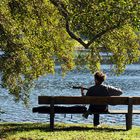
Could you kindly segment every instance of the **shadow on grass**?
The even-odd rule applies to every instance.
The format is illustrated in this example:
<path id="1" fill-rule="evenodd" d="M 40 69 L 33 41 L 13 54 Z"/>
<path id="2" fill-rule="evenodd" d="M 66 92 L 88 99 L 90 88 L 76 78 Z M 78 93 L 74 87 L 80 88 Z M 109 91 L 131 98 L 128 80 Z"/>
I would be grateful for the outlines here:
<path id="1" fill-rule="evenodd" d="M 127 131 L 125 129 L 121 129 L 109 128 L 106 127 L 105 129 L 105 127 L 97 128 L 81 127 L 76 126 L 74 127 L 68 127 L 60 129 L 59 130 L 65 131 L 69 131 L 78 130 L 76 131 L 90 130 L 101 131 L 101 130 L 105 132 L 112 132 L 117 131 L 115 132 L 120 131 Z M 57 130 L 56 128 L 55 130 Z"/>
<path id="2" fill-rule="evenodd" d="M 1 124 L 0 125 L 0 138 L 3 137 L 5 137 L 11 134 L 15 134 L 21 132 L 27 132 L 37 130 L 39 130 L 43 132 L 50 132 L 52 131 L 49 127 L 49 124 L 43 123 L 3 123 Z M 57 124 L 56 123 L 55 128 L 53 131 L 80 131 L 97 131 L 110 132 L 114 132 L 127 131 L 124 129 L 114 128 L 104 127 L 98 128 L 94 128 L 82 125 L 80 126 L 74 126 L 62 124 Z"/>

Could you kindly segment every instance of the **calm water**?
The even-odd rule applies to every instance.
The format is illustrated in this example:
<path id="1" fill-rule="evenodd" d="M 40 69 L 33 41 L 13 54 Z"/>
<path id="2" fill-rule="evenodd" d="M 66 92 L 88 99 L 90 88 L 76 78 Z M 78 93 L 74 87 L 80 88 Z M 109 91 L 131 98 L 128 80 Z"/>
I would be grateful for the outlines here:
<path id="1" fill-rule="evenodd" d="M 45 76 L 40 78 L 36 83 L 35 88 L 31 91 L 30 98 L 29 106 L 28 108 L 24 107 L 23 103 L 22 102 L 16 103 L 13 101 L 13 97 L 5 90 L 0 88 L 0 108 L 5 112 L 0 114 L 0 122 L 48 122 L 49 120 L 49 115 L 43 114 L 32 113 L 32 107 L 38 106 L 37 101 L 38 96 L 41 95 L 51 95 L 76 96 L 80 96 L 80 90 L 70 88 L 74 85 L 83 85 L 86 87 L 88 87 L 94 84 L 92 75 L 87 70 L 77 71 L 76 70 L 68 73 L 63 79 L 61 76 L 60 69 L 61 68 L 57 67 L 57 73 L 54 75 Z M 134 65 L 129 65 L 124 73 L 118 77 L 114 75 L 113 74 L 110 69 L 110 66 L 106 65 L 102 65 L 102 68 L 105 73 L 106 71 L 107 77 L 106 84 L 112 85 L 116 87 L 120 87 L 124 92 L 123 91 L 123 96 L 140 96 L 140 64 L 136 64 Z M 55 121 L 61 122 L 72 123 L 92 123 L 92 116 L 91 116 L 87 119 L 82 118 L 82 115 L 78 114 L 76 115 L 66 115 L 66 117 L 63 116 L 65 115 L 56 115 L 55 117 Z M 125 117 L 122 115 L 101 115 L 101 123 L 116 124 L 125 124 Z M 139 125 L 140 127 L 140 120 L 138 115 L 134 115 L 133 120 L 133 124 L 135 125 Z M 110 108 L 121 108 L 123 109 L 127 107 L 125 106 L 110 106 Z M 133 108 L 137 109 L 140 109 L 140 106 L 136 106 Z"/>

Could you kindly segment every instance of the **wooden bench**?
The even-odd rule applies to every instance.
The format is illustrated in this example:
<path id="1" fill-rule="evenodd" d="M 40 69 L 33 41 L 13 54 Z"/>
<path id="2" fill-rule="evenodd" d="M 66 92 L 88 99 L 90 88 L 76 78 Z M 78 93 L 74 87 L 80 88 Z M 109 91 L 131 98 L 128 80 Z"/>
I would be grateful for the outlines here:
<path id="1" fill-rule="evenodd" d="M 85 112 L 85 110 L 84 106 L 80 108 L 81 107 L 74 106 L 70 107 L 60 106 L 58 105 L 77 105 L 94 104 L 99 104 L 118 105 L 126 105 L 129 107 L 125 110 L 111 110 L 107 112 L 93 112 L 93 114 L 124 114 L 126 118 L 126 130 L 128 130 L 132 129 L 132 118 L 133 114 L 140 114 L 140 110 L 133 110 L 133 105 L 140 105 L 140 97 L 126 97 L 119 96 L 103 97 L 99 97 L 83 96 L 85 97 L 75 96 L 39 96 L 38 99 L 38 104 L 41 105 L 50 105 L 48 106 L 43 106 L 35 107 L 33 108 L 33 112 L 43 113 L 50 114 L 50 129 L 54 130 L 54 120 L 55 114 L 78 114 L 82 113 L 81 114 Z M 73 107 L 74 109 L 71 108 Z M 77 109 L 75 108 L 77 107 Z"/>

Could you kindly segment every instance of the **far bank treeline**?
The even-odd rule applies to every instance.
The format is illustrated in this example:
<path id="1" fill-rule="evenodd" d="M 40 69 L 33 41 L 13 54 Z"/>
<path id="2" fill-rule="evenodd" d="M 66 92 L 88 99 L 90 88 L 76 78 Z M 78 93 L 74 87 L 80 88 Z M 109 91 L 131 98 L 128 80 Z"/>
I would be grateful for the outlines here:
<path id="1" fill-rule="evenodd" d="M 102 60 L 100 53 L 103 50 L 112 54 L 109 57 L 110 62 L 114 64 L 113 69 L 116 74 L 122 73 L 125 69 L 126 65 L 138 61 L 140 54 L 139 46 L 140 38 L 139 29 L 140 31 L 140 5 L 139 0 L 66 0 L 2 0 L 0 3 L 0 48 L 1 52 L 0 61 L 0 68 L 2 84 L 2 87 L 9 89 L 9 93 L 15 95 L 15 99 L 19 100 L 20 99 L 26 101 L 29 95 L 28 91 L 32 85 L 33 81 L 40 76 L 47 74 L 54 73 L 55 61 L 57 59 L 61 65 L 62 73 L 64 74 L 68 71 L 81 66 L 84 62 L 89 69 L 93 72 L 98 69 L 100 69 L 100 63 Z M 77 46 L 82 46 L 86 49 L 88 49 L 88 53 L 85 55 L 74 55 L 74 52 Z"/>

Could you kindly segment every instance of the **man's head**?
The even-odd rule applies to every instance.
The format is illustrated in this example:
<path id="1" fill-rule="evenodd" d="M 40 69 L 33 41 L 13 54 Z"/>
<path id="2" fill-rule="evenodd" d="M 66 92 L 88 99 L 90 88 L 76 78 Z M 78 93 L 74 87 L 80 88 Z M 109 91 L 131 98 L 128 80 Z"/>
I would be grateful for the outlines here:
<path id="1" fill-rule="evenodd" d="M 94 76 L 95 80 L 95 84 L 100 84 L 98 85 L 102 84 L 102 82 L 106 79 L 106 75 L 102 72 L 96 71 L 98 72 L 95 72 Z"/>

